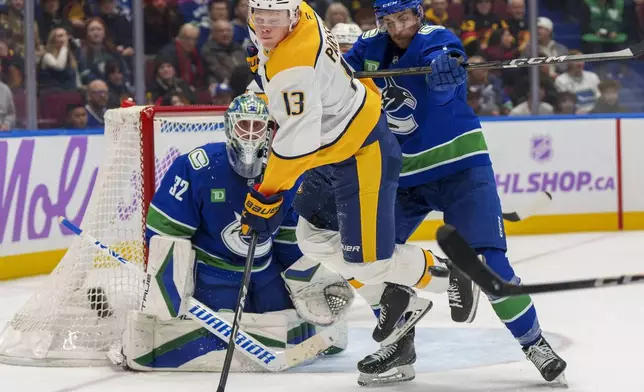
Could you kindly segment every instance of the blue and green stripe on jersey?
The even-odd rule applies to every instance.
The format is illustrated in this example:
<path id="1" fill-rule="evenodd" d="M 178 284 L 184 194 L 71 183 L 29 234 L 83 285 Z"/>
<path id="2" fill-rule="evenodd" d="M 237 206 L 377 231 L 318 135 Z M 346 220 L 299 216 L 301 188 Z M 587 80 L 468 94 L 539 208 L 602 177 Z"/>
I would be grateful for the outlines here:
<path id="1" fill-rule="evenodd" d="M 530 296 L 526 295 L 521 296 L 505 297 L 494 299 L 490 301 L 495 312 L 501 321 L 506 324 L 510 323 L 516 320 L 524 314 L 529 311 L 532 305 L 532 300 Z"/>
<path id="2" fill-rule="evenodd" d="M 455 162 L 462 160 L 475 155 L 488 154 L 488 150 L 483 133 L 480 128 L 464 133 L 447 142 L 433 147 L 427 150 L 411 154 L 407 153 L 403 153 L 403 159 L 400 177 L 409 176 Z"/>
<path id="3" fill-rule="evenodd" d="M 147 228 L 158 234 L 174 237 L 185 238 L 190 238 L 196 232 L 197 228 L 184 223 L 169 216 L 153 204 L 150 204 L 147 215 L 146 222 Z"/>

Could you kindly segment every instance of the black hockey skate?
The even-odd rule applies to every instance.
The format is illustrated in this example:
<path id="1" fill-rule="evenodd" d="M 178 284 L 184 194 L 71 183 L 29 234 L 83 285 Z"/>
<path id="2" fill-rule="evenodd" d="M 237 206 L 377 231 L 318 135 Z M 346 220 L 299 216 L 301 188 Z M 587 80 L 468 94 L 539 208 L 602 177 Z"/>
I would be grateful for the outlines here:
<path id="1" fill-rule="evenodd" d="M 374 340 L 384 346 L 390 345 L 405 335 L 432 307 L 432 303 L 430 300 L 418 297 L 413 288 L 395 284 L 388 283 L 380 299 L 380 314 L 377 325 L 373 332 L 372 336 Z"/>
<path id="2" fill-rule="evenodd" d="M 358 369 L 360 373 L 358 380 L 358 384 L 362 386 L 377 386 L 413 380 L 415 377 L 415 372 L 413 366 L 416 360 L 416 356 L 414 344 L 415 331 L 413 327 L 410 331 L 399 340 L 391 345 L 383 346 L 376 352 L 367 356 L 357 364 Z"/>
<path id="3" fill-rule="evenodd" d="M 531 346 L 522 348 L 527 357 L 535 366 L 539 371 L 544 379 L 549 382 L 561 377 L 561 382 L 565 384 L 565 379 L 563 379 L 563 373 L 567 365 L 565 361 L 556 354 L 545 338 L 541 337 L 536 343 Z"/>
<path id="4" fill-rule="evenodd" d="M 450 276 L 450 284 L 447 291 L 449 304 L 451 311 L 451 317 L 453 321 L 461 323 L 471 323 L 475 318 L 477 311 L 480 293 L 480 288 L 464 275 L 463 275 L 459 269 L 452 266 Z M 447 263 L 446 259 L 436 258 L 441 261 Z M 483 262 L 486 260 L 480 255 Z"/>

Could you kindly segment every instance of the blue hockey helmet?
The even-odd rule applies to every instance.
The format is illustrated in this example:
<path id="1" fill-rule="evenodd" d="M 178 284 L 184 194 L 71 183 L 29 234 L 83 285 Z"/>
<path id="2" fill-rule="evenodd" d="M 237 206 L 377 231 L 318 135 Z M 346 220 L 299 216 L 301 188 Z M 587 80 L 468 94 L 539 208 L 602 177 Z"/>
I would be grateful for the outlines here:
<path id="1" fill-rule="evenodd" d="M 374 11 L 376 18 L 378 28 L 382 31 L 385 31 L 386 29 L 383 19 L 385 16 L 390 15 L 410 9 L 414 12 L 414 14 L 422 19 L 423 15 L 422 0 L 375 0 L 374 5 Z"/>
<path id="2" fill-rule="evenodd" d="M 271 134 L 269 123 L 270 117 L 266 103 L 252 92 L 248 92 L 235 98 L 229 106 L 224 115 L 227 153 L 229 162 L 236 173 L 245 178 L 255 178 L 262 174 L 264 160 L 269 146 Z"/>

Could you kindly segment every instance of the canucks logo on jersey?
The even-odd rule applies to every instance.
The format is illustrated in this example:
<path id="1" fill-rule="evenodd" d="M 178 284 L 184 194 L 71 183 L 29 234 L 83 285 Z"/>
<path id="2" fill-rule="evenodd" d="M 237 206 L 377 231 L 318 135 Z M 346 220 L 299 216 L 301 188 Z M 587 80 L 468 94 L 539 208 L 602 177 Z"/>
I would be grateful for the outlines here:
<path id="1" fill-rule="evenodd" d="M 412 95 L 410 91 L 396 84 L 393 78 L 389 77 L 385 79 L 385 85 L 382 89 L 382 106 L 386 114 L 389 127 L 394 134 L 406 135 L 411 133 L 417 129 L 418 125 L 413 115 L 417 102 L 416 98 Z"/>
<path id="2" fill-rule="evenodd" d="M 236 220 L 227 225 L 221 232 L 221 237 L 225 246 L 234 254 L 238 256 L 246 257 L 248 253 L 249 242 L 250 236 L 246 236 L 241 234 L 240 214 L 236 212 L 234 213 Z M 258 243 L 255 252 L 255 257 L 259 258 L 268 255 L 272 247 L 272 239 L 268 238 L 264 242 Z"/>

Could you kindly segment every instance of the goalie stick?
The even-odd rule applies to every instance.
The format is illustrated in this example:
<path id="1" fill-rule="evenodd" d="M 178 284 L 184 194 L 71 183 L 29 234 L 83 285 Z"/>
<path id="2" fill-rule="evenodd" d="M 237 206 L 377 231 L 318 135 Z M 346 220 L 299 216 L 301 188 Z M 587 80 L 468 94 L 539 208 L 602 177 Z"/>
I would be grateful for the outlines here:
<path id="1" fill-rule="evenodd" d="M 463 66 L 469 70 L 481 69 L 486 70 L 529 67 L 544 64 L 557 64 L 573 62 L 591 62 L 633 59 L 638 57 L 644 53 L 644 42 L 640 42 L 625 49 L 611 52 L 603 52 L 590 54 L 568 55 L 545 57 L 520 58 L 509 60 L 484 62 L 480 63 L 464 63 Z M 358 71 L 353 73 L 353 78 L 372 78 L 391 77 L 407 75 L 412 75 L 431 74 L 431 66 L 417 67 L 379 70 L 377 71 Z"/>
<path id="2" fill-rule="evenodd" d="M 328 348 L 333 342 L 332 329 L 326 329 L 294 347 L 278 351 L 268 348 L 251 335 L 242 330 L 237 330 L 235 345 L 242 353 L 267 370 L 273 372 L 279 372 L 313 359 L 320 353 Z M 232 334 L 232 324 L 219 314 L 192 297 L 189 300 L 191 318 L 203 327 L 223 341 L 227 341 Z M 112 249 L 84 231 L 63 217 L 57 217 L 59 223 L 118 262 L 123 266 L 131 269 L 144 278 L 147 286 L 153 277 L 145 272 Z M 89 290 L 100 290 L 104 302 L 103 309 L 99 309 L 99 313 L 108 311 L 107 299 L 101 288 Z"/>
<path id="3" fill-rule="evenodd" d="M 436 235 L 438 244 L 448 257 L 453 265 L 459 269 L 483 290 L 489 294 L 499 297 L 503 297 L 571 290 L 595 288 L 640 283 L 644 283 L 644 274 L 626 275 L 615 277 L 609 277 L 538 284 L 520 285 L 508 283 L 502 279 L 490 268 L 479 260 L 476 253 L 456 230 L 453 226 L 445 225 L 439 228 Z"/>

